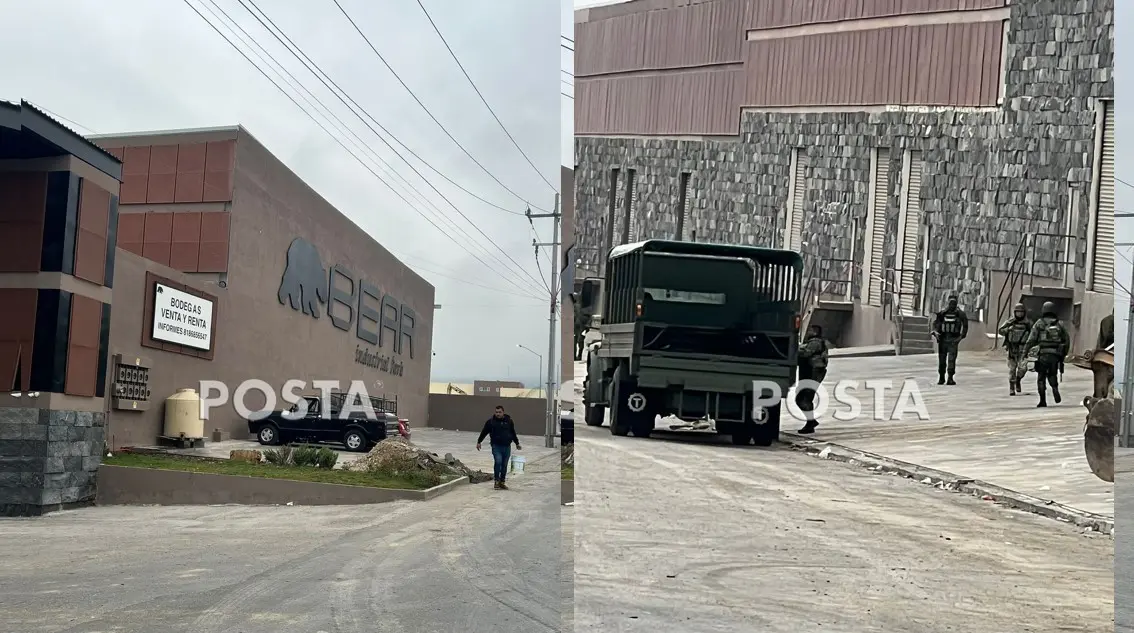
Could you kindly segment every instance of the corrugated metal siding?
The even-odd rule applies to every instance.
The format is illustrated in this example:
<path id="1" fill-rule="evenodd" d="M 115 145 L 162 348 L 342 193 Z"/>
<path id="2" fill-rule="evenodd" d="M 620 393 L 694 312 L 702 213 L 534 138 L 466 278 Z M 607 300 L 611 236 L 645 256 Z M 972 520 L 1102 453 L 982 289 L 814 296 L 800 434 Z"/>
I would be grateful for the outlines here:
<path id="1" fill-rule="evenodd" d="M 980 10 L 1006 6 L 1006 0 L 748 0 L 743 23 L 746 30 L 781 28 L 808 24 L 915 14 L 965 10 Z"/>
<path id="2" fill-rule="evenodd" d="M 694 135 L 733 135 L 738 133 L 744 72 L 738 69 L 697 71 L 641 76 L 584 79 L 575 78 L 575 134 Z"/>
<path id="3" fill-rule="evenodd" d="M 890 153 L 888 148 L 878 148 L 874 168 L 874 177 L 873 206 L 868 210 L 871 238 L 866 247 L 870 249 L 866 259 L 868 263 L 867 297 L 869 305 L 881 306 L 883 297 L 884 262 L 887 214 L 890 190 L 889 182 Z"/>
<path id="4" fill-rule="evenodd" d="M 720 0 L 667 10 L 633 14 L 576 25 L 575 76 L 582 77 L 607 73 L 680 68 L 739 62 L 744 35 L 741 24 L 745 10 L 745 0 Z"/>
<path id="5" fill-rule="evenodd" d="M 742 105 L 756 107 L 840 105 L 910 105 L 995 106 L 999 96 L 1003 22 L 987 22 L 903 27 L 746 42 L 745 53 L 746 90 Z"/>
<path id="6" fill-rule="evenodd" d="M 1113 286 L 1115 263 L 1115 145 L 1114 110 L 1112 101 L 1106 101 L 1103 131 L 1102 154 L 1100 163 L 1098 215 L 1093 248 L 1094 252 L 1092 283 L 1094 290 L 1098 292 L 1112 292 Z"/>

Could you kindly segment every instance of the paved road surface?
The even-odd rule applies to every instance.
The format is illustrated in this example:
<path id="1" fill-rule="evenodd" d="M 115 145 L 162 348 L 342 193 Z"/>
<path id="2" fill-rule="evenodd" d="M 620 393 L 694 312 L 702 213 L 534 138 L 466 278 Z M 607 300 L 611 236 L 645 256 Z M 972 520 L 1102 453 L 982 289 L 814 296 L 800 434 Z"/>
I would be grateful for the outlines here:
<path id="1" fill-rule="evenodd" d="M 1113 630 L 1113 542 L 1109 537 L 1081 534 L 1066 525 L 913 482 L 787 450 L 613 437 L 606 428 L 577 427 L 576 433 L 575 578 L 575 624 L 577 632 L 657 631 L 767 633 L 914 631 L 921 633 L 1100 632 Z"/>
<path id="2" fill-rule="evenodd" d="M 1007 397 L 1006 370 L 1001 354 L 962 353 L 958 361 L 958 386 L 936 386 L 936 356 L 928 355 L 863 358 L 832 358 L 826 384 L 833 390 L 839 380 L 849 380 L 862 404 L 858 418 L 843 420 L 836 417 L 851 410 L 843 404 L 832 403 L 812 441 L 833 443 L 986 482 L 1105 517 L 1114 517 L 1114 486 L 1093 476 L 1084 456 L 1082 432 L 1086 413 L 1080 402 L 1091 389 L 1091 372 L 1068 365 L 1062 390 L 1064 403 L 1036 410 L 1035 374 L 1030 372 L 1023 382 L 1026 396 Z M 894 415 L 899 389 L 907 377 L 915 380 L 930 418 L 918 420 L 911 410 L 900 418 Z M 884 392 L 883 407 L 876 412 L 873 395 L 864 387 L 867 380 L 889 381 L 895 387 Z M 580 399 L 585 363 L 576 363 L 576 399 Z M 803 424 L 790 416 L 783 421 L 783 431 L 793 431 Z M 668 428 L 668 422 L 659 421 L 658 428 Z"/>
<path id="3" fill-rule="evenodd" d="M 104 507 L 59 513 L 38 519 L 0 519 L 0 631 L 27 633 L 294 633 L 430 633 L 434 632 L 535 633 L 559 630 L 563 601 L 558 460 L 549 459 L 528 467 L 527 474 L 513 479 L 511 492 L 498 492 L 485 485 L 468 486 L 429 502 L 346 507 Z"/>

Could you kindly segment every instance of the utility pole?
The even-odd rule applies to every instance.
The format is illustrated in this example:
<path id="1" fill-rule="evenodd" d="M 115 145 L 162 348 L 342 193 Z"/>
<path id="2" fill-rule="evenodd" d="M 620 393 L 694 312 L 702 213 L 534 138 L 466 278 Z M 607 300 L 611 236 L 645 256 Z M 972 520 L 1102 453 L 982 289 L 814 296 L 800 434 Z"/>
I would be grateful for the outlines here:
<path id="1" fill-rule="evenodd" d="M 1127 322 L 1126 327 L 1127 337 L 1125 355 L 1122 359 L 1123 373 L 1121 384 L 1121 396 L 1122 400 L 1120 409 L 1118 438 L 1120 448 L 1131 448 L 1134 431 L 1134 409 L 1132 401 L 1134 394 L 1134 371 L 1132 371 L 1131 359 L 1134 358 L 1134 295 L 1129 300 L 1127 307 Z M 1132 245 L 1128 243 L 1116 243 L 1116 249 Z M 1117 372 L 1119 356 L 1115 353 L 1115 369 Z M 1117 213 L 1115 217 L 1128 217 Z"/>
<path id="2" fill-rule="evenodd" d="M 558 250 L 561 245 L 560 234 L 560 225 L 562 218 L 560 207 L 560 194 L 556 193 L 553 213 L 532 214 L 529 208 L 526 214 L 529 220 L 549 218 L 553 220 L 553 235 L 551 243 L 535 243 L 537 258 L 539 247 L 550 247 L 551 253 L 549 322 L 549 344 L 547 357 L 546 412 L 545 447 L 555 448 L 555 429 L 557 414 L 555 387 L 555 371 L 556 313 L 559 292 L 557 287 L 559 266 L 559 257 Z"/>

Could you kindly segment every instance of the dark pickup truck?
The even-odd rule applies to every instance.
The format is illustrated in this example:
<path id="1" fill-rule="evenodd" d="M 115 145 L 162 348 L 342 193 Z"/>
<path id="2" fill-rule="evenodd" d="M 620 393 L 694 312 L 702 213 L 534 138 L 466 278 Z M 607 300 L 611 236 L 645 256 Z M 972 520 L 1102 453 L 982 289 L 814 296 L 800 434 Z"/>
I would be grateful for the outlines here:
<path id="1" fill-rule="evenodd" d="M 349 451 L 364 452 L 388 437 L 408 434 L 408 428 L 403 432 L 396 413 L 375 406 L 375 416 L 371 418 L 362 412 L 353 412 L 344 417 L 339 415 L 339 409 L 334 398 L 328 411 L 322 411 L 322 400 L 317 397 L 303 397 L 307 405 L 307 413 L 297 414 L 298 405 L 286 412 L 277 410 L 261 420 L 248 420 L 249 433 L 254 434 L 262 445 L 274 445 L 298 442 L 331 442 L 343 444 Z"/>

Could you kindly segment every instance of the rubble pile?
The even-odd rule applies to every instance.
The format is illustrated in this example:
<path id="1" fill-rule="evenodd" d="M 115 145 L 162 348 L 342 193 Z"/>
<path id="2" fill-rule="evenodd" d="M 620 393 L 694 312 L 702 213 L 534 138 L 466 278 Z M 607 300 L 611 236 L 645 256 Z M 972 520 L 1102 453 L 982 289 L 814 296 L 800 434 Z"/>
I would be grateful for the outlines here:
<path id="1" fill-rule="evenodd" d="M 450 479 L 456 476 L 468 476 L 471 483 L 480 483 L 492 480 L 492 474 L 470 468 L 449 453 L 442 456 L 420 449 L 404 438 L 400 437 L 392 437 L 380 442 L 366 455 L 343 466 L 347 470 L 364 472 L 381 471 L 415 468 L 435 474 L 445 479 Z"/>

